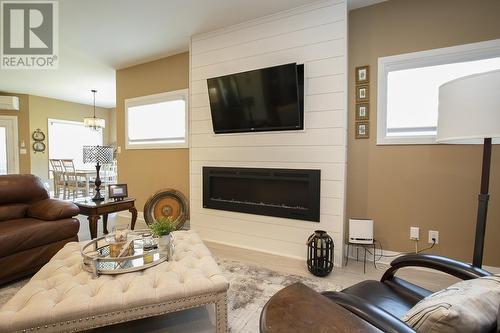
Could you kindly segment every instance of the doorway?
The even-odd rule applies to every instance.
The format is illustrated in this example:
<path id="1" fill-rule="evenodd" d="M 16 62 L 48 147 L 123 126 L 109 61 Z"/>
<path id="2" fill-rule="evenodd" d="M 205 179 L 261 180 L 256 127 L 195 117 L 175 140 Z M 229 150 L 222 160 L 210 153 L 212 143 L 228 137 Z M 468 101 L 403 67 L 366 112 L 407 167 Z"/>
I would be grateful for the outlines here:
<path id="1" fill-rule="evenodd" d="M 18 121 L 17 116 L 0 116 L 0 175 L 10 174 L 14 174 L 19 173 L 19 166 L 18 143 Z"/>

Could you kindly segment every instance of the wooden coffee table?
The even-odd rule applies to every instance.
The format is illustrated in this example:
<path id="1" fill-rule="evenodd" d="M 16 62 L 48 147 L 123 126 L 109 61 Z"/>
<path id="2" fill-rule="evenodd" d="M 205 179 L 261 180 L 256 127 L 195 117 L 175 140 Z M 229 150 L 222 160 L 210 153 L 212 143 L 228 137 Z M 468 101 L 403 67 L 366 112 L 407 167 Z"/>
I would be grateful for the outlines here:
<path id="1" fill-rule="evenodd" d="M 135 198 L 125 198 L 118 201 L 106 199 L 106 200 L 98 202 L 93 202 L 89 197 L 84 199 L 76 200 L 74 203 L 79 207 L 81 216 L 82 215 L 88 216 L 89 226 L 91 238 L 93 239 L 97 237 L 97 223 L 101 215 L 103 216 L 103 233 L 108 234 L 107 226 L 108 214 L 127 210 L 132 214 L 131 229 L 134 230 L 137 217 L 137 211 L 135 207 Z"/>

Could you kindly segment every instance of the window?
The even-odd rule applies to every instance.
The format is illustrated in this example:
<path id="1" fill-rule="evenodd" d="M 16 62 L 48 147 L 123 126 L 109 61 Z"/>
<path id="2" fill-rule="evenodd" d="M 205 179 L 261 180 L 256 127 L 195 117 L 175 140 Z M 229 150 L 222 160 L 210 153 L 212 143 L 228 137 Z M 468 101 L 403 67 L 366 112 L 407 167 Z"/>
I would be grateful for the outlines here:
<path id="1" fill-rule="evenodd" d="M 76 169 L 90 169 L 95 167 L 95 165 L 88 165 L 83 163 L 83 145 L 103 145 L 103 134 L 102 129 L 95 130 L 85 127 L 82 122 L 66 121 L 65 120 L 49 119 L 48 122 L 48 145 L 49 159 L 72 159 Z M 50 162 L 48 167 L 51 169 Z"/>
<path id="2" fill-rule="evenodd" d="M 188 107 L 187 103 L 188 99 L 188 91 L 186 89 L 176 91 L 136 98 L 125 100 L 126 130 L 126 149 L 132 149 L 182 148 L 188 148 L 188 118 Z"/>
<path id="3" fill-rule="evenodd" d="M 7 137 L 6 128 L 4 127 L 0 127 L 0 175 L 3 175 L 7 174 L 7 162 L 8 164 L 7 155 Z"/>
<path id="4" fill-rule="evenodd" d="M 439 86 L 447 82 L 463 76 L 500 69 L 500 39 L 486 42 L 477 43 L 381 58 L 378 62 L 378 85 L 377 144 L 435 144 L 437 126 Z"/>

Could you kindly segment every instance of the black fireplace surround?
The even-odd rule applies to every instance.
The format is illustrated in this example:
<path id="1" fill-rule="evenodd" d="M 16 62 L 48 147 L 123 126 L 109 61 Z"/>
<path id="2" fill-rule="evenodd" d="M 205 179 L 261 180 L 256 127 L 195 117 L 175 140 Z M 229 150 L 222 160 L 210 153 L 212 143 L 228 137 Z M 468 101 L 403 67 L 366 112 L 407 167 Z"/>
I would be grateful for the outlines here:
<path id="1" fill-rule="evenodd" d="M 239 168 L 223 167 L 203 167 L 203 207 L 207 208 L 294 219 L 319 222 L 320 214 L 320 170 L 298 169 Z"/>

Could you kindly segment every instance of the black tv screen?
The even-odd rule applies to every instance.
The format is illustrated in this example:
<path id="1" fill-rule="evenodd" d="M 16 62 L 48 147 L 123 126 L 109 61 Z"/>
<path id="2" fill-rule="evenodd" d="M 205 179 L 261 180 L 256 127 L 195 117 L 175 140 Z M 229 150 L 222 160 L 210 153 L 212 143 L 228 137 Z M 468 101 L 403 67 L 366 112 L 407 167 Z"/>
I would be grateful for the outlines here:
<path id="1" fill-rule="evenodd" d="M 213 78 L 207 80 L 214 133 L 248 132 L 259 131 L 292 130 L 298 130 L 303 129 L 303 65 L 288 64 Z"/>

